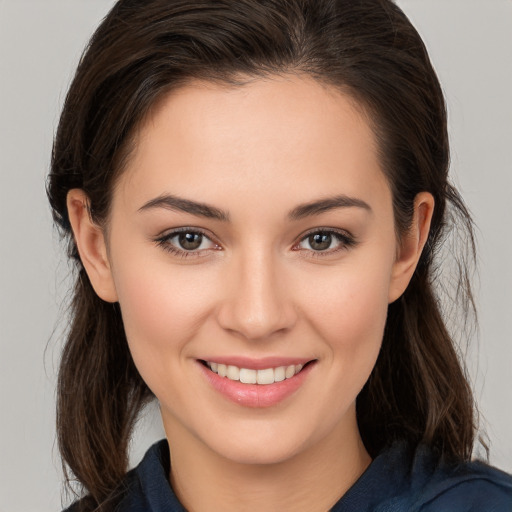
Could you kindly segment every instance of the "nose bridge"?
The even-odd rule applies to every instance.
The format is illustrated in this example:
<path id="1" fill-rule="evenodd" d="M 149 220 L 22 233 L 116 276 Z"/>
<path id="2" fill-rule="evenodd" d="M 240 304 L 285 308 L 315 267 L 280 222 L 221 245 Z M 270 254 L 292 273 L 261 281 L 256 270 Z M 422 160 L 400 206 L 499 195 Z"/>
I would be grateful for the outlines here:
<path id="1" fill-rule="evenodd" d="M 222 305 L 219 315 L 219 320 L 223 328 L 238 333 L 248 339 L 264 339 L 277 332 L 287 330 L 295 323 L 295 313 L 289 292 L 286 285 L 286 277 L 280 268 L 279 259 L 271 250 L 263 250 L 260 246 L 258 249 L 248 250 L 234 257 L 228 271 L 229 291 Z"/>

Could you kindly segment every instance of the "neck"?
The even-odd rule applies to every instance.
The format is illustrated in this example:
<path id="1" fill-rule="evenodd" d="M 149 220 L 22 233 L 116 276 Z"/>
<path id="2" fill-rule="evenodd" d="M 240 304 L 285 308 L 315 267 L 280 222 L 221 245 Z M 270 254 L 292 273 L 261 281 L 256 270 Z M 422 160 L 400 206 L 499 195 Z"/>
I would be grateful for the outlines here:
<path id="1" fill-rule="evenodd" d="M 164 421 L 171 452 L 171 469 L 170 480 L 177 497 L 189 512 L 201 512 L 209 510 L 222 510 L 226 512 L 241 512 L 259 510 L 274 512 L 285 510 L 293 510 L 297 512 L 324 512 L 332 507 L 355 482 L 371 462 L 359 435 L 354 411 L 352 428 L 347 433 L 347 428 L 337 429 L 317 443 L 284 461 L 271 464 L 244 464 L 227 459 L 210 449 L 178 425 Z"/>

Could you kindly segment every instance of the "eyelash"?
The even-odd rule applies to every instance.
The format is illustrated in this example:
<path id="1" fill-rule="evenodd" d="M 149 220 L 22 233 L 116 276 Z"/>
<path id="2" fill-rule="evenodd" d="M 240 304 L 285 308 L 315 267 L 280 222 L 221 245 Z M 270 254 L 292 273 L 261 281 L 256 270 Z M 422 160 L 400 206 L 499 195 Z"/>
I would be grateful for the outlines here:
<path id="1" fill-rule="evenodd" d="M 171 244 L 170 240 L 182 233 L 199 234 L 216 245 L 217 245 L 206 232 L 197 228 L 189 228 L 185 227 L 174 230 L 160 237 L 155 240 L 156 244 L 164 250 L 169 253 L 180 258 L 201 257 L 205 256 L 204 252 L 212 250 L 220 250 L 216 248 L 210 249 L 205 249 L 201 251 L 188 251 L 179 249 Z"/>
<path id="2" fill-rule="evenodd" d="M 194 258 L 206 256 L 205 251 L 220 250 L 219 246 L 215 243 L 207 233 L 200 229 L 183 227 L 173 231 L 155 239 L 155 243 L 165 251 L 175 256 L 182 258 Z M 353 247 L 358 243 L 352 235 L 345 231 L 331 228 L 316 228 L 302 235 L 298 242 L 294 244 L 292 250 L 297 251 L 307 251 L 315 258 L 328 256 Z M 189 251 L 179 249 L 170 243 L 169 241 L 181 233 L 199 234 L 217 246 L 209 249 Z M 306 240 L 311 236 L 316 234 L 331 235 L 339 242 L 339 246 L 333 250 L 317 251 L 305 249 L 297 249 L 296 247 Z"/>
<path id="3" fill-rule="evenodd" d="M 346 231 L 342 230 L 338 230 L 331 228 L 323 228 L 319 227 L 309 231 L 301 236 L 299 242 L 296 243 L 293 250 L 301 251 L 295 248 L 296 247 L 313 235 L 317 234 L 330 235 L 339 242 L 339 246 L 334 249 L 329 249 L 322 251 L 316 251 L 307 249 L 301 249 L 308 252 L 310 253 L 308 257 L 320 258 L 330 256 L 341 251 L 345 251 L 357 245 L 355 237 Z"/>

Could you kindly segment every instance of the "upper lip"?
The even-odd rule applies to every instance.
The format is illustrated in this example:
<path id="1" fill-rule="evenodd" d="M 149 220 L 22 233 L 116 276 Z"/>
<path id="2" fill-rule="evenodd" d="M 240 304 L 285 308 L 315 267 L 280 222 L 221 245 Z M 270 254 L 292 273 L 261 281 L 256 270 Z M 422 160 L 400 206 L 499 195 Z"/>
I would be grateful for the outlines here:
<path id="1" fill-rule="evenodd" d="M 273 368 L 284 366 L 297 365 L 303 365 L 314 360 L 313 358 L 275 356 L 259 358 L 252 358 L 244 356 L 212 356 L 201 359 L 202 361 L 235 366 L 239 368 L 253 369 L 255 370 Z"/>

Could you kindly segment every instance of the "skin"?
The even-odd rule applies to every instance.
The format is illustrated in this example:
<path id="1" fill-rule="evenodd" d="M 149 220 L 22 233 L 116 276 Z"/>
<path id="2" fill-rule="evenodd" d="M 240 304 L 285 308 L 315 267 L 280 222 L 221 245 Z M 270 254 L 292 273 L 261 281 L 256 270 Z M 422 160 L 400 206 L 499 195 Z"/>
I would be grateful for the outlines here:
<path id="1" fill-rule="evenodd" d="M 68 193 L 68 209 L 80 255 L 96 292 L 103 300 L 120 303 L 131 353 L 140 373 L 158 399 L 172 456 L 171 483 L 181 502 L 191 511 L 217 510 L 324 511 L 333 506 L 371 462 L 358 433 L 354 402 L 376 362 L 382 339 L 388 305 L 403 293 L 414 271 L 427 236 L 434 204 L 431 194 L 418 194 L 411 229 L 397 241 L 389 186 L 378 160 L 374 135 L 361 109 L 350 97 L 305 77 L 292 76 L 255 80 L 237 88 L 196 82 L 174 92 L 158 104 L 139 132 L 136 148 L 116 187 L 107 231 L 91 222 L 86 210 L 87 196 L 79 189 Z M 316 361 L 299 389 L 274 407 L 246 408 L 231 401 L 212 388 L 203 375 L 197 360 L 236 355 L 257 358 L 272 356 L 301 357 Z M 165 193 L 211 205 L 229 214 L 229 222 L 162 207 L 140 208 Z M 160 243 L 154 241 L 180 227 L 199 229 L 208 236 L 198 250 L 184 259 L 165 249 L 179 246 L 176 238 Z M 353 197 L 369 206 L 338 207 L 298 219 L 289 219 L 289 212 L 302 204 L 341 195 Z M 327 250 L 314 250 L 307 235 L 312 231 L 336 230 L 352 238 L 352 244 L 334 238 Z"/>

